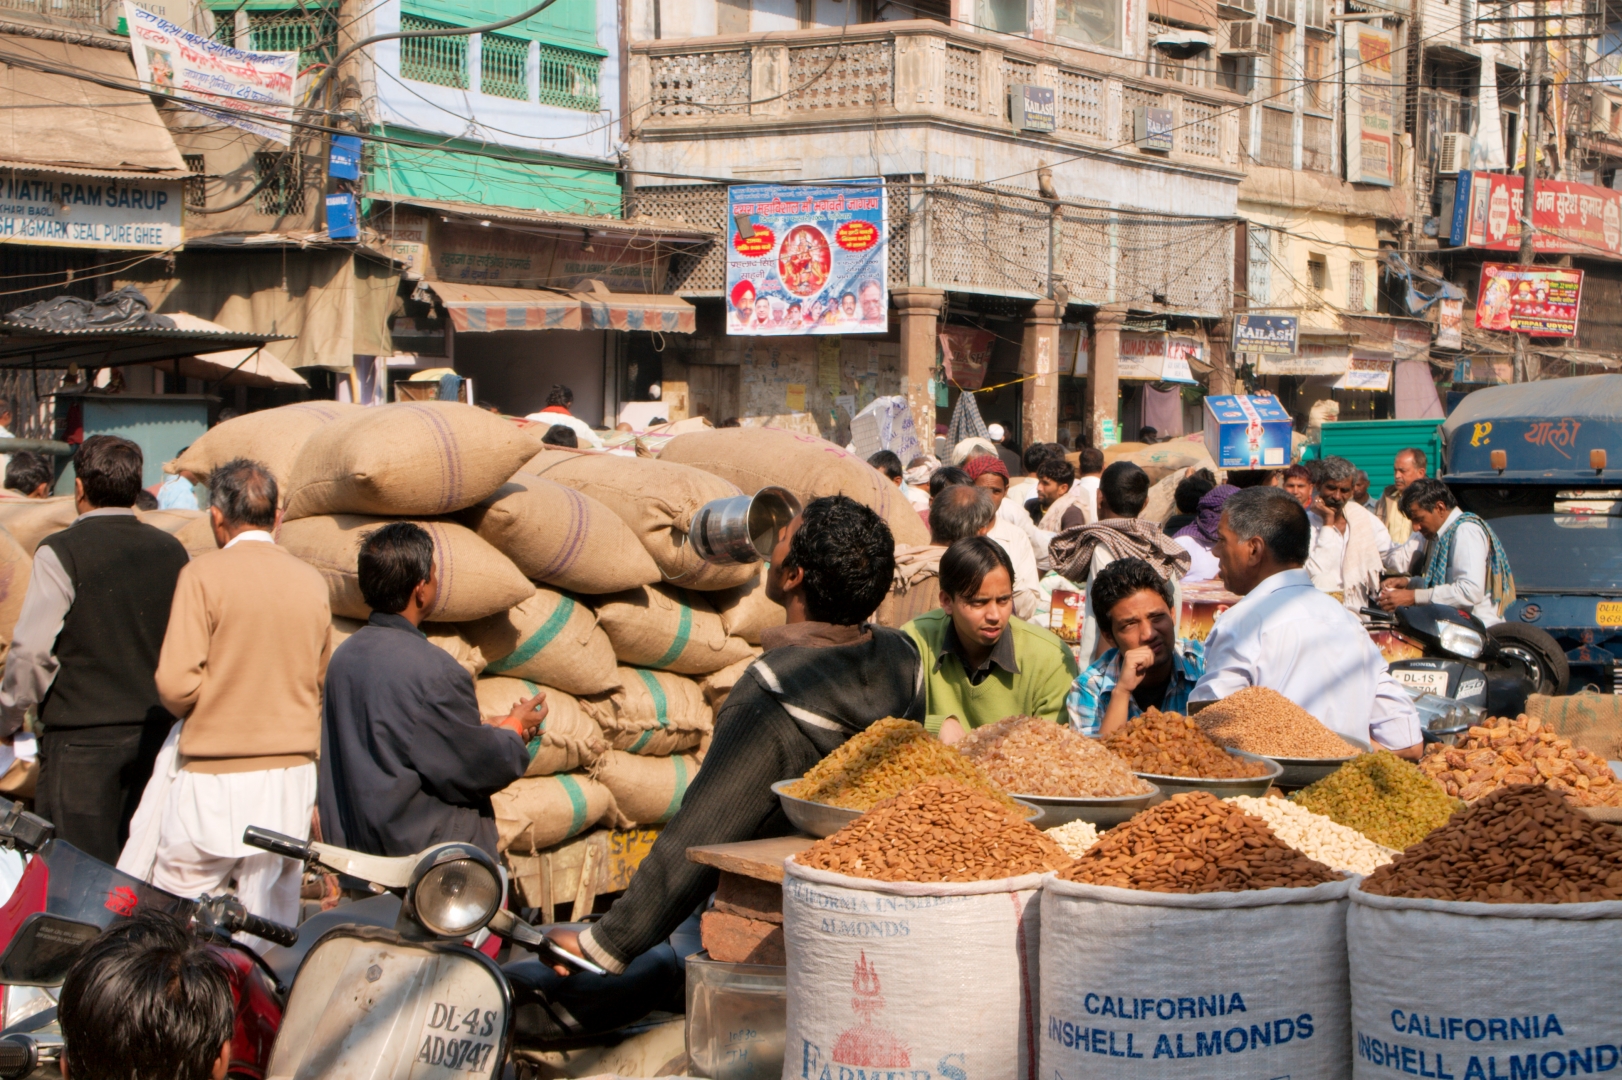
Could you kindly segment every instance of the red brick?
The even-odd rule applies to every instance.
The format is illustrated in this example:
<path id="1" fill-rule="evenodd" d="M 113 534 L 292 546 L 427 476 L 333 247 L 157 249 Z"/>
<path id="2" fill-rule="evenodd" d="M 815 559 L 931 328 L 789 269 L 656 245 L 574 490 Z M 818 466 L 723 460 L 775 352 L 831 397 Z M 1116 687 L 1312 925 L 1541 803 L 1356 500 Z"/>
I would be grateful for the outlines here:
<path id="1" fill-rule="evenodd" d="M 750 963 L 782 966 L 786 964 L 783 929 L 780 925 L 713 910 L 704 913 L 701 920 L 701 941 L 713 960 L 730 963 Z"/>

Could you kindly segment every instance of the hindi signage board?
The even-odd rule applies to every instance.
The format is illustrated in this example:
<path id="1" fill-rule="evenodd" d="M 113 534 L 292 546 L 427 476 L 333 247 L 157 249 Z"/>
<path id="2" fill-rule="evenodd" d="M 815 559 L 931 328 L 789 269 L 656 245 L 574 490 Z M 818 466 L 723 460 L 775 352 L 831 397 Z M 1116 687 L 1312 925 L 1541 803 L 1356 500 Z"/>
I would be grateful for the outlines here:
<path id="1" fill-rule="evenodd" d="M 1483 266 L 1475 317 L 1475 328 L 1543 336 L 1576 337 L 1583 270 L 1551 267 L 1531 267 L 1489 263 Z"/>
<path id="2" fill-rule="evenodd" d="M 1394 185 L 1394 87 L 1392 57 L 1393 37 L 1391 32 L 1375 25 L 1352 23 L 1345 27 L 1347 96 L 1347 179 L 1353 182 L 1390 186 Z"/>
<path id="3" fill-rule="evenodd" d="M 1120 336 L 1120 351 L 1116 376 L 1123 380 L 1194 382 L 1190 361 L 1203 361 L 1201 343 L 1195 339 L 1158 334 L 1123 332 Z"/>
<path id="4" fill-rule="evenodd" d="M 1536 183 L 1533 208 L 1534 248 L 1537 252 L 1573 254 L 1612 259 L 1622 258 L 1622 191 L 1570 182 L 1540 179 Z M 1524 182 L 1521 176 L 1486 173 L 1460 174 L 1455 196 L 1452 236 L 1455 245 L 1504 252 L 1519 252 Z"/>

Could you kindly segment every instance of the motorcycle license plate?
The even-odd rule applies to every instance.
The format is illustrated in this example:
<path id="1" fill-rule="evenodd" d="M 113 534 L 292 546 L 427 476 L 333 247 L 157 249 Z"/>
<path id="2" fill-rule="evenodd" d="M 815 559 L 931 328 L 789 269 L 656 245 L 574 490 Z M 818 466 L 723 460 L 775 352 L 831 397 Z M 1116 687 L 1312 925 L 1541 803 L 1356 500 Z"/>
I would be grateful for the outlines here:
<path id="1" fill-rule="evenodd" d="M 1622 626 L 1622 602 L 1610 601 L 1601 601 L 1596 603 L 1596 612 L 1595 621 L 1600 626 Z"/>
<path id="2" fill-rule="evenodd" d="M 1445 671 L 1400 668 L 1392 673 L 1398 682 L 1408 686 L 1412 686 L 1430 693 L 1445 696 L 1447 692 L 1449 673 Z"/>

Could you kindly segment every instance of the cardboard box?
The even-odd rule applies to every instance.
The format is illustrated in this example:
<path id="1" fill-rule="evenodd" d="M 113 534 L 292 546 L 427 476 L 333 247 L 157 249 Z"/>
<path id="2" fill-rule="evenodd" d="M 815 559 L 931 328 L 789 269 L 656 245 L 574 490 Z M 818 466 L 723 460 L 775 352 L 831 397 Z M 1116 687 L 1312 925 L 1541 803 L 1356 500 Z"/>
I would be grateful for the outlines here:
<path id="1" fill-rule="evenodd" d="M 1292 447 L 1292 421 L 1277 399 L 1270 396 L 1221 395 L 1205 397 L 1205 446 L 1219 468 L 1228 469 L 1283 468 L 1291 463 Z"/>

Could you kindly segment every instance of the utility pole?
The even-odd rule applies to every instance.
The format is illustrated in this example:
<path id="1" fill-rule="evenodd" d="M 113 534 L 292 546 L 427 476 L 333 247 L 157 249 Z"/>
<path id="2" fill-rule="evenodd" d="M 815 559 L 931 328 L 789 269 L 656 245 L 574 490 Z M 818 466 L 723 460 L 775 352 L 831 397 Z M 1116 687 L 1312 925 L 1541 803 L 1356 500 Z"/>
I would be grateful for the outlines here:
<path id="1" fill-rule="evenodd" d="M 1518 262 L 1525 267 L 1535 263 L 1535 230 L 1533 225 L 1535 208 L 1535 185 L 1538 149 L 1541 144 L 1541 80 L 1544 63 L 1546 0 L 1535 0 L 1534 30 L 1528 56 L 1525 130 L 1526 142 Z M 1528 381 L 1530 376 L 1525 336 L 1517 332 L 1514 337 L 1514 382 Z"/>

